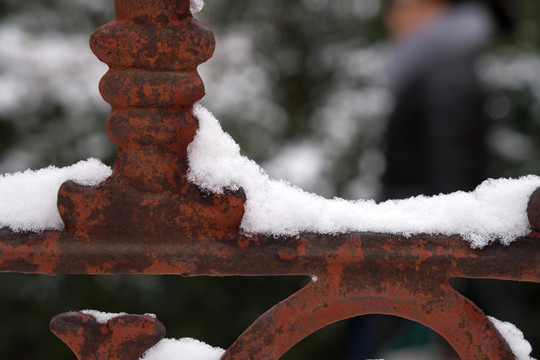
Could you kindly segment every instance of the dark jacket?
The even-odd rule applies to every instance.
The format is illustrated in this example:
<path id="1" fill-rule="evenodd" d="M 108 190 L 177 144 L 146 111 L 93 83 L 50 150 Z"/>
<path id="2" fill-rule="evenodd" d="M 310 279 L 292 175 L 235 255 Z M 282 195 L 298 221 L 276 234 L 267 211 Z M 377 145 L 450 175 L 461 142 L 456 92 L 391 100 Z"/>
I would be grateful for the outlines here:
<path id="1" fill-rule="evenodd" d="M 487 121 L 483 110 L 484 102 L 484 94 L 480 87 L 471 59 L 453 59 L 417 76 L 406 85 L 396 96 L 395 108 L 390 117 L 388 127 L 385 135 L 387 167 L 383 180 L 386 198 L 405 198 L 421 194 L 430 195 L 453 192 L 458 190 L 471 191 L 484 179 L 487 162 L 486 145 Z"/>

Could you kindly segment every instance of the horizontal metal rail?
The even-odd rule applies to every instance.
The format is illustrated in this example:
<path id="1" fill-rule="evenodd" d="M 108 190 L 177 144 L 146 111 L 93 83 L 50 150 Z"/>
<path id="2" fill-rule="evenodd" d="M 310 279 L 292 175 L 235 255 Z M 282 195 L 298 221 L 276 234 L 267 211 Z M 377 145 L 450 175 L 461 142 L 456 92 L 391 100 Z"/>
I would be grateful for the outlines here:
<path id="1" fill-rule="evenodd" d="M 218 237 L 204 235 L 189 238 L 174 235 L 156 240 L 150 235 L 133 236 L 105 235 L 85 238 L 70 232 L 17 233 L 7 230 L 0 230 L 0 272 L 15 272 L 53 275 L 68 274 L 170 274 L 186 276 L 262 276 L 305 275 L 322 277 L 339 269 L 361 272 L 362 276 L 369 274 L 380 282 L 398 270 L 403 277 L 409 272 L 426 278 L 434 277 L 438 280 L 457 277 L 483 278 L 535 282 L 540 282 L 540 240 L 537 236 L 518 239 L 510 245 L 493 244 L 482 249 L 472 249 L 467 241 L 458 236 L 417 235 L 406 237 L 388 234 L 366 233 L 334 235 L 307 234 L 291 237 L 229 235 Z"/>
<path id="2" fill-rule="evenodd" d="M 453 277 L 487 278 L 535 282 L 540 283 L 540 241 L 536 236 L 519 239 L 510 246 L 495 244 L 482 249 L 472 250 L 466 241 L 458 237 L 419 235 L 408 238 L 386 234 L 348 234 L 332 236 L 309 234 L 288 238 L 234 235 L 219 237 L 205 236 L 186 238 L 175 236 L 157 239 L 150 236 L 96 236 L 89 239 L 69 232 L 19 233 L 3 230 L 0 234 L 0 271 L 49 274 L 173 274 L 185 276 L 247 276 L 310 275 L 314 279 L 307 286 L 260 317 L 229 350 L 223 359 L 277 359 L 297 342 L 319 329 L 334 322 L 364 314 L 380 314 L 395 315 L 422 323 L 443 335 L 464 359 L 511 359 L 507 345 L 481 310 L 450 287 L 449 280 Z"/>

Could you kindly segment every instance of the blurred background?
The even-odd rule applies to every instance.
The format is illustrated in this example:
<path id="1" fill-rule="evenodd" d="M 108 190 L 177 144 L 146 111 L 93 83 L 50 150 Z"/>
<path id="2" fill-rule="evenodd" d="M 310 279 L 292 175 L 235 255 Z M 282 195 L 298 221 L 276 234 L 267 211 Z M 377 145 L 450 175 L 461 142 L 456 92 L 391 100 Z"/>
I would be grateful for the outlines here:
<path id="1" fill-rule="evenodd" d="M 283 178 L 307 190 L 328 197 L 380 199 L 382 190 L 381 179 L 386 164 L 380 141 L 394 100 L 381 80 L 389 58 L 390 42 L 381 17 L 382 0 L 276 0 L 270 1 L 208 0 L 205 9 L 195 16 L 213 29 L 218 43 L 214 58 L 199 68 L 208 92 L 202 103 L 216 115 L 223 127 L 241 146 L 243 153 L 263 166 L 274 177 Z M 94 57 L 87 46 L 91 31 L 114 18 L 113 0 L 0 0 L 0 174 L 51 165 L 65 166 L 93 156 L 113 165 L 116 149 L 107 137 L 104 126 L 110 109 L 98 93 L 98 81 L 108 68 Z M 30 275 L 0 274 L 0 357 L 8 359 L 75 359 L 68 349 L 48 331 L 48 320 L 58 313 L 89 308 L 110 312 L 155 313 L 166 326 L 170 337 L 193 337 L 224 349 L 262 313 L 308 282 L 305 278 L 186 279 L 168 276 L 70 276 L 48 277 Z M 519 20 L 515 33 L 490 46 L 475 67 L 488 94 L 484 109 L 493 123 L 488 139 L 492 156 L 487 170 L 490 177 L 513 177 L 540 172 L 540 4 L 537 0 L 518 0 Z M 284 359 L 345 359 L 352 342 L 349 322 L 340 322 L 309 337 L 288 353 Z M 515 291 L 528 314 L 518 325 L 535 349 L 532 356 L 540 358 L 540 285 L 511 283 L 503 291 Z M 442 359 L 429 347 L 443 341 L 431 332 L 432 338 L 413 359 Z M 494 290 L 485 294 L 487 301 L 497 302 L 499 282 L 479 281 Z M 399 348 L 400 339 L 388 339 L 387 349 Z M 501 320 L 512 321 L 507 314 L 487 313 Z M 403 352 L 397 359 L 407 359 Z"/>

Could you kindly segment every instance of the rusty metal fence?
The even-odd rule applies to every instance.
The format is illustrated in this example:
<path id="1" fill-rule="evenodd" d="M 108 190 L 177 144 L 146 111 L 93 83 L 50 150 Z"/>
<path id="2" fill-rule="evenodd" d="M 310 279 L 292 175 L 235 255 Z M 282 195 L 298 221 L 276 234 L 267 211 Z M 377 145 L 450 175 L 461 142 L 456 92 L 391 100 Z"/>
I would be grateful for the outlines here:
<path id="1" fill-rule="evenodd" d="M 289 237 L 246 236 L 239 229 L 244 210 L 245 195 L 241 191 L 219 195 L 204 194 L 187 179 L 187 147 L 194 138 L 198 125 L 192 111 L 193 105 L 206 93 L 196 67 L 212 56 L 215 44 L 212 32 L 192 17 L 189 0 L 115 0 L 116 19 L 96 31 L 91 37 L 91 48 L 98 58 L 111 67 L 100 83 L 101 95 L 113 108 L 106 127 L 109 137 L 118 146 L 119 156 L 112 176 L 100 185 L 92 187 L 69 182 L 63 184 L 58 194 L 58 208 L 65 225 L 64 230 L 38 233 L 16 233 L 6 229 L 0 230 L 0 271 L 45 274 L 171 274 L 183 276 L 304 275 L 313 276 L 309 284 L 259 317 L 226 352 L 222 359 L 278 359 L 299 341 L 319 329 L 337 321 L 365 314 L 395 315 L 424 324 L 445 337 L 463 359 L 501 360 L 515 358 L 507 344 L 483 312 L 449 285 L 451 277 L 488 278 L 540 283 L 540 192 L 535 192 L 529 204 L 528 215 L 534 232 L 509 246 L 493 245 L 475 251 L 459 236 L 418 235 L 411 237 L 372 233 L 352 233 L 330 236 L 311 234 Z M 165 335 L 164 326 L 157 320 L 149 316 L 123 315 L 101 325 L 84 313 L 66 313 L 51 320 L 51 330 L 70 346 L 80 360 L 136 360 Z"/>

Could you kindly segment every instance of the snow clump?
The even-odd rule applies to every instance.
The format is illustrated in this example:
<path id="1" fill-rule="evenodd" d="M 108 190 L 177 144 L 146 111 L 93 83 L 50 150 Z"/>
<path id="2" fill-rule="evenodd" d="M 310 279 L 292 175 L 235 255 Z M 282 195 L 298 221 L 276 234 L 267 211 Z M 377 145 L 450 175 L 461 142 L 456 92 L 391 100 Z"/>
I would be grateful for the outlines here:
<path id="1" fill-rule="evenodd" d="M 201 11 L 205 5 L 204 0 L 191 0 L 190 5 L 190 9 L 192 13 L 196 13 Z"/>
<path id="2" fill-rule="evenodd" d="M 529 198 L 533 191 L 540 186 L 540 177 L 532 175 L 516 179 L 487 180 L 471 193 L 459 192 L 431 197 L 421 196 L 405 200 L 392 200 L 377 204 L 371 200 L 348 201 L 343 199 L 327 199 L 304 191 L 284 181 L 271 179 L 259 165 L 240 154 L 240 148 L 228 134 L 223 131 L 217 119 L 208 110 L 196 104 L 193 111 L 199 121 L 199 130 L 188 151 L 190 169 L 187 177 L 204 190 L 215 193 L 223 193 L 226 189 L 234 190 L 243 189 L 247 195 L 246 209 L 241 226 L 245 232 L 272 235 L 296 235 L 302 232 L 313 232 L 323 234 L 333 234 L 351 232 L 375 232 L 396 234 L 408 236 L 423 233 L 449 235 L 460 235 L 471 243 L 473 248 L 481 248 L 497 240 L 507 245 L 517 237 L 528 235 L 530 230 L 526 211 Z"/>
<path id="3" fill-rule="evenodd" d="M 57 194 L 61 184 L 68 180 L 72 180 L 82 185 L 93 186 L 97 185 L 110 176 L 112 172 L 111 168 L 105 165 L 98 160 L 92 158 L 68 167 L 60 168 L 52 166 L 35 171 L 29 170 L 12 174 L 0 175 L 0 228 L 7 227 L 14 231 L 29 231 L 58 230 L 62 228 L 63 224 L 57 208 Z"/>
<path id="4" fill-rule="evenodd" d="M 492 317 L 488 317 L 492 323 L 493 323 L 497 330 L 503 337 L 516 357 L 516 360 L 536 360 L 530 356 L 532 348 L 529 342 L 525 340 L 522 331 L 520 330 L 513 324 L 508 322 L 504 322 Z"/>
<path id="5" fill-rule="evenodd" d="M 80 313 L 94 317 L 97 323 L 101 324 L 105 324 L 111 320 L 117 317 L 121 316 L 128 315 L 128 314 L 124 312 L 118 313 L 114 313 L 102 312 L 95 310 L 81 310 Z M 148 313 L 144 315 L 155 319 L 156 315 L 154 314 Z"/>
<path id="6" fill-rule="evenodd" d="M 163 339 L 156 345 L 147 351 L 139 360 L 219 360 L 226 350 L 220 349 L 222 348 L 213 347 L 202 342 L 191 338 L 184 338 L 179 340 L 171 339 Z"/>
<path id="7" fill-rule="evenodd" d="M 122 316 L 127 314 L 123 312 L 121 313 L 112 313 L 102 312 L 95 310 L 82 310 L 81 313 L 87 315 L 94 317 L 97 323 L 101 324 L 105 324 L 111 320 L 117 317 Z"/>

